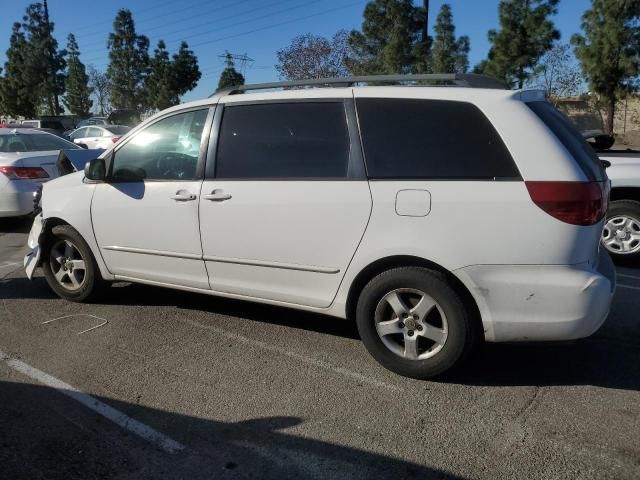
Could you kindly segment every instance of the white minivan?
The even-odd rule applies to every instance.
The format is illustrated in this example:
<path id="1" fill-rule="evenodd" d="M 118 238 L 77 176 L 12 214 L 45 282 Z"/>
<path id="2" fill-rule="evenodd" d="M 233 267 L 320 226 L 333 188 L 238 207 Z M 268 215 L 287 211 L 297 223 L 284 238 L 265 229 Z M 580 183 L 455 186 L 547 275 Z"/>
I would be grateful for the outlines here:
<path id="1" fill-rule="evenodd" d="M 496 88 L 490 78 L 468 75 L 395 77 L 364 77 L 238 87 L 202 100 L 169 108 L 144 122 L 80 172 L 46 183 L 41 196 L 42 215 L 37 216 L 28 242 L 33 250 L 24 260 L 29 278 L 40 265 L 53 292 L 70 301 L 86 301 L 111 281 L 127 281 L 273 304 L 355 320 L 365 346 L 381 364 L 399 374 L 422 379 L 441 374 L 463 360 L 479 341 L 496 342 L 569 340 L 592 335 L 606 319 L 615 287 L 615 270 L 600 241 L 610 184 L 597 157 L 570 123 L 539 93 Z M 435 81 L 437 86 L 396 85 Z"/>

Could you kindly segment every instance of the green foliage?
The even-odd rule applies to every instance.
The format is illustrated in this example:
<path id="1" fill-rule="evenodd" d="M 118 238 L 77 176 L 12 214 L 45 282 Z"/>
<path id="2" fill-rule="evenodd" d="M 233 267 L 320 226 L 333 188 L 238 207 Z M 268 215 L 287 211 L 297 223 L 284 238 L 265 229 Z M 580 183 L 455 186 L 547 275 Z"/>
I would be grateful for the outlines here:
<path id="1" fill-rule="evenodd" d="M 575 48 L 575 52 L 591 90 L 601 96 L 605 103 L 607 114 L 606 130 L 609 135 L 613 133 L 616 100 L 628 92 L 637 88 L 640 71 L 640 0 L 592 0 L 592 7 L 582 15 L 583 35 L 575 34 L 571 40 Z"/>
<path id="2" fill-rule="evenodd" d="M 173 59 L 171 60 L 164 41 L 160 40 L 150 63 L 150 72 L 146 81 L 149 107 L 161 110 L 178 104 L 182 95 L 195 87 L 201 75 L 198 65 L 197 59 L 186 43 L 182 42 L 178 53 L 173 55 Z"/>
<path id="3" fill-rule="evenodd" d="M 118 11 L 114 23 L 114 31 L 109 35 L 108 44 L 110 62 L 106 72 L 112 86 L 111 93 L 111 102 L 114 107 L 120 109 L 131 109 L 141 111 L 146 110 L 148 97 L 145 91 L 145 80 L 149 71 L 149 58 L 148 53 L 149 41 L 146 36 L 136 34 L 135 25 L 131 12 L 125 8 Z"/>
<path id="4" fill-rule="evenodd" d="M 352 31 L 349 37 L 350 55 L 346 60 L 347 66 L 354 75 L 407 73 L 421 73 L 430 71 L 429 51 L 430 47 L 430 40 L 424 33 L 425 12 L 423 8 L 414 6 L 412 0 L 372 0 L 365 7 L 362 31 Z"/>
<path id="5" fill-rule="evenodd" d="M 235 65 L 231 55 L 227 50 L 225 57 L 225 61 L 226 67 L 221 74 L 218 85 L 217 90 L 234 86 L 245 85 L 245 79 L 243 75 L 235 69 Z"/>
<path id="6" fill-rule="evenodd" d="M 64 92 L 64 70 L 65 66 L 64 51 L 58 51 L 58 44 L 52 34 L 54 25 L 48 21 L 46 10 L 41 3 L 35 3 L 28 6 L 21 23 L 14 23 L 7 55 L 2 82 L 1 102 L 7 114 L 35 117 L 44 105 L 44 112 L 51 114 L 63 113 L 57 98 Z"/>
<path id="7" fill-rule="evenodd" d="M 181 42 L 178 53 L 172 56 L 172 63 L 173 87 L 178 96 L 182 96 L 189 91 L 195 88 L 201 77 L 197 58 L 192 50 L 190 50 L 186 42 Z"/>
<path id="8" fill-rule="evenodd" d="M 470 42 L 468 36 L 463 36 L 458 39 L 455 36 L 455 26 L 453 22 L 453 17 L 450 5 L 443 4 L 437 17 L 434 29 L 435 33 L 431 54 L 432 56 L 432 71 L 435 73 L 465 73 L 468 69 L 468 55 L 470 47 Z"/>
<path id="9" fill-rule="evenodd" d="M 66 93 L 63 102 L 69 111 L 74 115 L 84 118 L 89 116 L 93 102 L 90 98 L 92 90 L 88 85 L 89 78 L 86 72 L 85 65 L 81 62 L 79 57 L 80 53 L 74 34 L 69 34 L 67 38 L 67 76 L 65 80 L 65 87 Z"/>
<path id="10" fill-rule="evenodd" d="M 488 34 L 489 39 L 492 44 L 487 61 L 477 67 L 474 71 L 489 74 L 505 81 L 510 85 L 522 88 L 526 81 L 533 75 L 535 67 L 542 56 L 560 36 L 553 23 L 548 17 L 556 13 L 559 0 L 501 0 L 499 7 L 499 14 L 500 30 L 491 30 Z"/>

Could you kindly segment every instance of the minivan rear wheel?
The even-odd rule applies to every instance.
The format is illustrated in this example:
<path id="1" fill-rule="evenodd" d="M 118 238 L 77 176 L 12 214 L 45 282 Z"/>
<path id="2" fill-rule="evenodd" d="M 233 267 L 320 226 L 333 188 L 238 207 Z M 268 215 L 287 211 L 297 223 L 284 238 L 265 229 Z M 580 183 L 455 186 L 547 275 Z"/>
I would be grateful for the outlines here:
<path id="1" fill-rule="evenodd" d="M 604 246 L 611 255 L 613 260 L 620 264 L 636 264 L 640 263 L 640 202 L 629 200 L 619 200 L 611 202 L 607 212 L 605 224 L 603 229 L 602 242 Z"/>
<path id="2" fill-rule="evenodd" d="M 415 267 L 401 267 L 386 271 L 373 278 L 363 289 L 358 300 L 356 315 L 358 330 L 365 346 L 374 358 L 391 371 L 411 378 L 426 379 L 443 374 L 461 362 L 470 352 L 475 344 L 473 326 L 463 301 L 451 287 L 443 275 L 425 268 Z"/>
<path id="3" fill-rule="evenodd" d="M 90 300 L 102 292 L 105 283 L 99 271 L 97 264 L 89 247 L 79 233 L 69 225 L 60 225 L 53 228 L 42 257 L 42 266 L 45 278 L 50 287 L 58 296 L 69 301 L 82 302 Z"/>

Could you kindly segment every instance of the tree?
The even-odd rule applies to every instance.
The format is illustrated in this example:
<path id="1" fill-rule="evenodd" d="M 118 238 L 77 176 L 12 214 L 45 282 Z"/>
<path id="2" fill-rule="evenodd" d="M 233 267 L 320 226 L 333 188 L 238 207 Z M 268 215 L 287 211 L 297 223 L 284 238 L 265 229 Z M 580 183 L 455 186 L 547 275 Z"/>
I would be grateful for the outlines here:
<path id="1" fill-rule="evenodd" d="M 160 40 L 154 52 L 154 56 L 150 61 L 150 70 L 146 82 L 149 106 L 161 110 L 167 108 L 178 103 L 177 97 L 172 93 L 172 86 L 171 61 L 164 41 Z"/>
<path id="2" fill-rule="evenodd" d="M 65 87 L 66 93 L 63 101 L 68 110 L 74 115 L 84 118 L 88 117 L 94 102 L 90 99 L 93 90 L 89 87 L 89 79 L 84 64 L 80 61 L 79 54 L 80 56 L 79 48 L 74 35 L 70 33 L 67 38 L 67 75 L 65 81 Z"/>
<path id="3" fill-rule="evenodd" d="M 557 44 L 544 54 L 535 70 L 535 75 L 528 83 L 533 86 L 544 89 L 548 98 L 556 105 L 559 98 L 578 94 L 583 82 L 583 78 L 580 69 L 571 53 L 570 45 L 566 44 Z"/>
<path id="4" fill-rule="evenodd" d="M 164 41 L 160 40 L 150 63 L 150 71 L 146 81 L 148 96 L 148 103 L 150 107 L 161 110 L 178 104 L 181 96 L 195 87 L 201 75 L 198 65 L 197 59 L 186 43 L 182 42 L 178 53 L 170 60 Z"/>
<path id="5" fill-rule="evenodd" d="M 582 70 L 589 83 L 590 89 L 602 98 L 606 111 L 606 121 L 605 128 L 608 134 L 613 134 L 616 105 L 616 101 L 630 91 L 636 88 L 640 71 L 640 2 L 636 0 L 592 0 L 592 7 L 582 15 L 582 28 L 585 35 L 575 34 L 571 40 L 575 48 L 575 53 L 581 64 Z"/>
<path id="6" fill-rule="evenodd" d="M 6 53 L 7 59 L 4 70 L 4 75 L 0 92 L 1 102 L 3 106 L 4 113 L 14 116 L 24 116 L 28 118 L 35 116 L 39 105 L 39 97 L 33 93 L 39 90 L 38 78 L 29 75 L 29 68 L 27 56 L 28 44 L 26 36 L 20 23 L 13 23 L 10 45 Z"/>
<path id="7" fill-rule="evenodd" d="M 135 25 L 130 11 L 126 9 L 120 9 L 117 14 L 114 21 L 114 31 L 109 35 L 108 44 L 110 62 L 106 72 L 111 84 L 111 103 L 115 108 L 142 111 L 147 109 L 147 95 L 144 88 L 145 80 L 149 70 L 149 58 L 148 53 L 149 41 L 146 36 L 136 34 Z"/>
<path id="8" fill-rule="evenodd" d="M 1 95 L 3 104 L 8 113 L 33 117 L 40 113 L 41 107 L 49 114 L 61 113 L 58 98 L 64 91 L 64 51 L 57 51 L 57 42 L 52 36 L 53 24 L 48 21 L 48 13 L 41 3 L 35 3 L 28 6 L 21 23 L 14 23 L 4 71 Z"/>
<path id="9" fill-rule="evenodd" d="M 434 29 L 435 33 L 433 44 L 431 52 L 432 58 L 432 69 L 434 73 L 466 73 L 468 66 L 468 55 L 470 48 L 470 41 L 467 36 L 463 36 L 458 39 L 455 36 L 455 28 L 451 8 L 449 4 L 443 4 L 437 17 Z"/>
<path id="10" fill-rule="evenodd" d="M 278 62 L 275 67 L 281 78 L 288 80 L 297 80 L 334 77 L 342 77 L 350 75 L 345 63 L 349 51 L 348 38 L 349 33 L 345 30 L 340 30 L 330 39 L 309 33 L 297 36 L 292 40 L 291 44 L 277 52 Z"/>
<path id="11" fill-rule="evenodd" d="M 422 8 L 414 6 L 412 0 L 372 0 L 365 7 L 362 31 L 352 31 L 349 36 L 349 44 L 351 52 L 346 61 L 348 69 L 356 75 L 425 72 L 429 70 L 429 54 L 430 38 L 426 35 L 425 22 L 426 11 Z"/>
<path id="12" fill-rule="evenodd" d="M 110 101 L 111 95 L 111 84 L 106 74 L 106 73 L 100 71 L 93 66 L 89 66 L 88 70 L 89 86 L 93 93 L 96 99 L 98 111 L 101 116 L 105 116 L 111 109 L 111 105 Z"/>
<path id="13" fill-rule="evenodd" d="M 221 74 L 218 85 L 218 90 L 225 88 L 242 85 L 245 83 L 245 79 L 243 75 L 235 69 L 235 65 L 231 54 L 227 51 L 225 55 L 225 63 L 226 67 Z"/>
<path id="14" fill-rule="evenodd" d="M 174 90 L 179 97 L 191 90 L 195 88 L 201 77 L 197 58 L 192 50 L 190 50 L 187 43 L 182 41 L 178 53 L 172 56 L 172 64 L 173 86 Z"/>
<path id="15" fill-rule="evenodd" d="M 492 44 L 487 61 L 478 66 L 475 70 L 489 74 L 521 89 L 526 81 L 533 75 L 534 69 L 542 55 L 552 47 L 554 41 L 560 38 L 559 32 L 554 28 L 554 24 L 548 17 L 556 13 L 559 0 L 501 0 L 499 7 L 499 14 L 500 30 L 490 30 L 488 34 L 489 39 Z"/>
<path id="16" fill-rule="evenodd" d="M 64 92 L 64 71 L 66 64 L 64 58 L 66 51 L 58 51 L 58 45 L 53 35 L 54 25 L 49 21 L 46 0 L 44 6 L 40 3 L 34 3 L 28 6 L 23 21 L 22 27 L 27 36 L 27 41 L 25 54 L 28 73 L 32 78 L 32 82 L 37 83 L 38 87 L 32 94 L 39 96 L 39 101 L 43 103 L 49 115 L 61 114 L 63 110 L 60 105 L 59 98 Z"/>

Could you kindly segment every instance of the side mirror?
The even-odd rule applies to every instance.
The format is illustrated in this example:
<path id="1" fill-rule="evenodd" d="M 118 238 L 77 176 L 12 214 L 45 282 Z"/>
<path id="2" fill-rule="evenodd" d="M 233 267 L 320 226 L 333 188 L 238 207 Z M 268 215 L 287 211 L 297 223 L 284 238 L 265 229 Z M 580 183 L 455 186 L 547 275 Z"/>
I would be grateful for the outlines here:
<path id="1" fill-rule="evenodd" d="M 85 176 L 88 180 L 97 181 L 104 181 L 106 177 L 106 167 L 104 159 L 99 158 L 91 160 L 85 164 L 84 172 Z"/>

